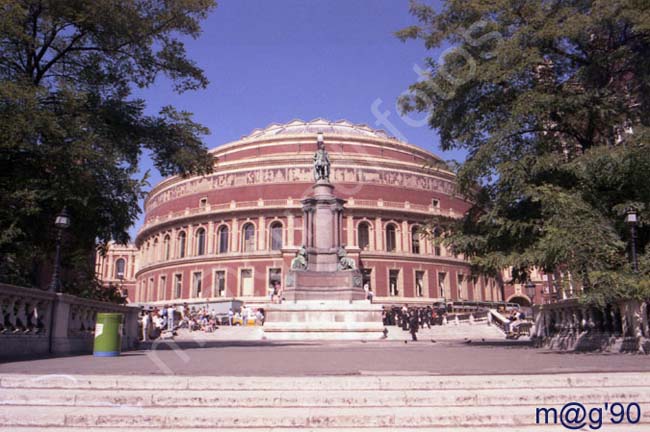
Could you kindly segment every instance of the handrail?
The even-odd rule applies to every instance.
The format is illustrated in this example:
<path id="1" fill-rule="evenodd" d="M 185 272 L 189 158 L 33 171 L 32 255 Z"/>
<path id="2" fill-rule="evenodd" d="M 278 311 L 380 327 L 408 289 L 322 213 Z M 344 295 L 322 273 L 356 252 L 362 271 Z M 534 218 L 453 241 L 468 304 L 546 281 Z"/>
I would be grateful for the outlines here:
<path id="1" fill-rule="evenodd" d="M 510 320 L 505 317 L 500 313 L 494 309 L 489 309 L 488 321 L 488 325 L 493 323 L 505 334 L 507 334 L 506 326 L 510 323 Z"/>

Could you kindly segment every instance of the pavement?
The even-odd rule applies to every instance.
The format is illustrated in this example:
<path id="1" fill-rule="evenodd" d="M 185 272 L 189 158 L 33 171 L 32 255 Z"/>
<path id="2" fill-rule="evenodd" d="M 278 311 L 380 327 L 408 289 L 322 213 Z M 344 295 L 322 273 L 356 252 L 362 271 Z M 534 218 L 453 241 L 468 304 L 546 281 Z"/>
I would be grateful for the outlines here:
<path id="1" fill-rule="evenodd" d="M 118 358 L 98 358 L 88 355 L 16 360 L 0 363 L 0 374 L 20 373 L 25 374 L 150 375 L 241 376 L 400 375 L 449 375 L 540 374 L 602 372 L 650 372 L 650 362 L 647 356 L 630 354 L 592 353 L 566 353 L 534 348 L 527 341 L 507 341 L 502 338 L 471 340 L 436 340 L 428 330 L 421 332 L 419 342 L 411 342 L 408 333 L 381 341 L 264 341 L 255 336 L 256 328 L 221 329 L 213 334 L 200 333 L 182 334 L 173 341 L 163 341 L 142 345 L 141 349 L 124 353 Z"/>

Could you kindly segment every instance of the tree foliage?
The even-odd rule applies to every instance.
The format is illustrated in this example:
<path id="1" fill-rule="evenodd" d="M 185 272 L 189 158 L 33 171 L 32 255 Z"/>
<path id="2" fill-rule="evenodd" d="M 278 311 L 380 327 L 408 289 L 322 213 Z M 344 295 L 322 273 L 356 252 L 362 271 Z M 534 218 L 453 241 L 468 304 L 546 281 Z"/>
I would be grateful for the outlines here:
<path id="1" fill-rule="evenodd" d="M 0 281 L 42 286 L 47 282 L 47 263 L 51 262 L 55 235 L 53 223 L 56 214 L 65 206 L 71 214 L 73 223 L 65 236 L 64 259 L 67 289 L 79 292 L 86 290 L 94 275 L 93 262 L 95 245 L 114 240 L 122 244 L 128 240 L 128 230 L 139 214 L 138 200 L 142 197 L 146 179 L 136 179 L 139 158 L 144 150 L 150 151 L 156 168 L 164 175 L 206 173 L 212 169 L 212 159 L 202 144 L 202 136 L 209 130 L 193 121 L 190 113 L 164 107 L 158 115 L 146 115 L 144 101 L 130 97 L 132 88 L 150 86 L 161 73 L 170 80 L 177 91 L 200 89 L 207 85 L 207 80 L 200 68 L 187 57 L 181 37 L 198 37 L 201 22 L 214 6 L 213 0 L 0 0 Z"/>
<path id="2" fill-rule="evenodd" d="M 440 9 L 412 1 L 410 10 L 420 23 L 396 33 L 402 40 L 419 39 L 430 49 L 447 48 L 439 60 L 428 58 L 429 77 L 412 85 L 410 95 L 400 100 L 403 110 L 428 112 L 429 126 L 439 132 L 442 150 L 465 149 L 469 155 L 458 171 L 459 188 L 476 203 L 463 219 L 450 225 L 446 240 L 453 251 L 469 258 L 477 272 L 495 275 L 502 269 L 512 267 L 514 280 L 525 281 L 532 267 L 568 275 L 583 285 L 589 300 L 600 303 L 618 298 L 650 296 L 648 257 L 650 209 L 650 129 L 650 2 L 639 0 L 447 0 Z M 627 255 L 631 231 L 624 221 L 625 211 L 635 208 L 640 219 L 638 246 L 641 255 L 639 276 L 632 274 Z"/>

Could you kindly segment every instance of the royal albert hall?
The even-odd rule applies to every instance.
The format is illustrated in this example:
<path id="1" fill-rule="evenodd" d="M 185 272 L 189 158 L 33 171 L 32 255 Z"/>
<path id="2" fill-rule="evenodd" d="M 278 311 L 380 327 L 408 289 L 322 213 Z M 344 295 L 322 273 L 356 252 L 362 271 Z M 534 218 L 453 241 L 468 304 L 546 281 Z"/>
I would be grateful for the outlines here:
<path id="1" fill-rule="evenodd" d="M 153 188 L 145 201 L 145 221 L 136 239 L 138 265 L 135 274 L 135 289 L 128 290 L 131 302 L 200 302 L 234 297 L 250 303 L 268 302 L 270 287 L 278 280 L 283 287 L 284 277 L 304 240 L 302 199 L 310 196 L 314 182 L 313 157 L 317 147 L 317 134 L 321 131 L 331 163 L 330 179 L 336 196 L 345 200 L 339 229 L 341 241 L 362 272 L 364 286 L 374 292 L 374 302 L 397 304 L 457 300 L 502 301 L 500 291 L 494 281 L 471 276 L 468 264 L 420 234 L 419 227 L 435 215 L 458 219 L 471 205 L 456 193 L 454 173 L 436 167 L 439 157 L 416 146 L 400 141 L 383 131 L 348 122 L 317 119 L 309 122 L 297 120 L 286 124 L 273 124 L 231 143 L 213 149 L 214 172 L 205 176 L 167 178 Z"/>

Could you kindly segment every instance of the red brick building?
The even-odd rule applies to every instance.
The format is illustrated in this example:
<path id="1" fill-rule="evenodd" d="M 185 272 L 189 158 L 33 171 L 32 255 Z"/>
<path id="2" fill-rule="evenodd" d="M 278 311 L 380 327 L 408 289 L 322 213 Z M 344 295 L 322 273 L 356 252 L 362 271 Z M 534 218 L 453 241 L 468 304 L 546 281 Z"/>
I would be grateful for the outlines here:
<path id="1" fill-rule="evenodd" d="M 136 280 L 135 276 L 139 265 L 138 261 L 139 253 L 137 248 L 133 245 L 120 245 L 110 242 L 105 255 L 97 254 L 95 262 L 97 276 L 102 282 L 104 286 L 112 285 L 117 287 L 123 296 L 127 296 L 131 302 L 135 294 Z"/>
<path id="2" fill-rule="evenodd" d="M 269 285 L 275 280 L 282 281 L 296 252 L 303 242 L 302 199 L 310 195 L 314 181 L 312 167 L 317 132 L 323 132 L 332 170 L 330 178 L 337 196 L 346 200 L 341 229 L 342 241 L 363 272 L 365 282 L 374 292 L 376 301 L 391 303 L 431 302 L 435 299 L 502 300 L 500 290 L 493 281 L 472 277 L 467 263 L 426 239 L 417 229 L 432 216 L 460 217 L 470 205 L 456 191 L 454 173 L 436 167 L 440 159 L 428 151 L 396 139 L 381 131 L 343 121 L 332 122 L 320 119 L 309 122 L 294 121 L 257 130 L 237 141 L 213 149 L 214 173 L 203 177 L 169 177 L 153 187 L 145 202 L 145 222 L 134 242 L 139 251 L 135 290 L 129 290 L 129 300 L 139 302 L 176 302 L 235 296 L 251 303 L 267 301 Z"/>

